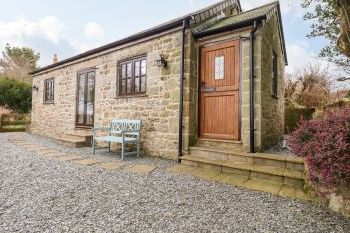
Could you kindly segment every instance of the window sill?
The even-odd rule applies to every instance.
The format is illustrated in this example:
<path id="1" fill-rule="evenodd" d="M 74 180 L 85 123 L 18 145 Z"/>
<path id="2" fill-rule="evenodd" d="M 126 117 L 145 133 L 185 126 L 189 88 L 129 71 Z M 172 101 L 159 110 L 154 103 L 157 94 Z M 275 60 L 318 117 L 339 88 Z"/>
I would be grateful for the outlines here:
<path id="1" fill-rule="evenodd" d="M 43 105 L 54 105 L 56 103 L 52 102 L 43 102 Z"/>
<path id="2" fill-rule="evenodd" d="M 137 98 L 148 97 L 148 95 L 146 94 L 134 94 L 130 95 L 120 95 L 116 96 L 116 99 L 120 99 L 133 98 Z"/>

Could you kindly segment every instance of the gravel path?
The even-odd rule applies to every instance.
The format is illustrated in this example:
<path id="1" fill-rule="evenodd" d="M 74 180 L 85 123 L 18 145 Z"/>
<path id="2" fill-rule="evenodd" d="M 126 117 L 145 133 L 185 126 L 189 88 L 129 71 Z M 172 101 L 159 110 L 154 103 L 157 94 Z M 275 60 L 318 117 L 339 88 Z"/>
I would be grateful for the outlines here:
<path id="1" fill-rule="evenodd" d="M 70 162 L 60 162 L 36 155 L 8 142 L 7 137 L 14 134 L 0 134 L 0 232 L 153 232 L 312 232 L 350 232 L 350 220 L 328 210 L 320 206 L 262 193 L 206 181 L 167 172 L 165 168 L 173 166 L 175 162 L 162 159 L 151 158 L 133 159 L 126 161 L 127 166 L 138 163 L 153 164 L 159 168 L 147 176 L 131 173 L 124 169 L 116 171 L 106 171 L 93 166 L 89 167 L 76 165 Z M 49 140 L 26 134 L 18 134 L 28 140 L 47 147 L 72 152 L 79 153 L 85 157 L 93 157 L 88 149 L 70 149 L 60 146 Z M 112 161 L 116 158 L 103 152 L 97 156 Z"/>

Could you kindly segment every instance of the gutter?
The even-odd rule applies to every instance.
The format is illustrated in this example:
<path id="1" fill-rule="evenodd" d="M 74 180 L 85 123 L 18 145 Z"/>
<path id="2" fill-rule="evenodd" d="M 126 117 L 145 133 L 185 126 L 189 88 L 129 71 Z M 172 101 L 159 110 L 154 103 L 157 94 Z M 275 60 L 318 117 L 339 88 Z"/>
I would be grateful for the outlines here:
<path id="1" fill-rule="evenodd" d="M 178 150 L 178 160 L 179 164 L 181 162 L 183 142 L 183 104 L 184 84 L 184 69 L 185 63 L 184 65 L 185 55 L 185 47 L 186 37 L 187 19 L 183 20 L 182 33 L 181 55 L 180 77 L 180 90 L 179 109 L 179 121 Z"/>
<path id="2" fill-rule="evenodd" d="M 255 125 L 254 118 L 255 120 L 254 101 L 254 93 L 255 87 L 254 83 L 255 75 L 255 71 L 254 46 L 254 35 L 257 30 L 258 26 L 257 25 L 257 21 L 254 21 L 253 28 L 251 32 L 250 33 L 250 151 L 251 153 L 255 153 Z"/>
<path id="3" fill-rule="evenodd" d="M 207 36 L 214 34 L 221 33 L 245 27 L 251 26 L 253 22 L 256 22 L 261 21 L 266 19 L 266 15 L 261 15 L 263 16 L 260 16 L 247 20 L 232 24 L 222 27 L 205 31 L 194 33 L 195 38 Z"/>

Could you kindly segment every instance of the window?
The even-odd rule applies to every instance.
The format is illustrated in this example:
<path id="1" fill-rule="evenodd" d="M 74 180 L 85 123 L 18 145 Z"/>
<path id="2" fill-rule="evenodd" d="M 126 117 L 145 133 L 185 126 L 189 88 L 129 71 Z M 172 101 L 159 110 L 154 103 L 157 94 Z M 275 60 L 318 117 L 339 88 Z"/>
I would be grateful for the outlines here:
<path id="1" fill-rule="evenodd" d="M 277 97 L 278 91 L 278 69 L 277 56 L 275 52 L 273 52 L 272 59 L 272 95 L 275 97 Z"/>
<path id="2" fill-rule="evenodd" d="M 220 80 L 224 79 L 224 56 L 220 56 L 215 58 L 215 80 Z"/>
<path id="3" fill-rule="evenodd" d="M 47 103 L 53 103 L 54 101 L 54 78 L 50 78 L 52 79 L 46 79 L 44 82 L 44 102 Z"/>
<path id="4" fill-rule="evenodd" d="M 142 58 L 137 58 L 126 61 L 120 63 L 119 68 L 119 83 L 118 94 L 121 95 L 144 94 L 146 91 L 146 82 L 147 66 L 146 57 L 140 57 Z"/>

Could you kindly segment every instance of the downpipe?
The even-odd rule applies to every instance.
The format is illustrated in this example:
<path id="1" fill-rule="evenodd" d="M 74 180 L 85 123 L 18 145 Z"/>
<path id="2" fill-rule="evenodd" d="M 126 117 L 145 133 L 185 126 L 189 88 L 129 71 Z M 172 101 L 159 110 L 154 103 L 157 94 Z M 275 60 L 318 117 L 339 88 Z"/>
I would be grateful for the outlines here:
<path id="1" fill-rule="evenodd" d="M 179 132 L 178 139 L 178 160 L 179 164 L 181 161 L 183 142 L 183 104 L 184 84 L 184 69 L 185 51 L 186 31 L 187 24 L 186 20 L 183 21 L 182 32 L 182 36 L 181 53 L 181 57 L 180 76 L 180 88 L 179 107 L 179 125 L 178 134 Z"/>
<path id="2" fill-rule="evenodd" d="M 254 93 L 255 87 L 254 82 L 255 76 L 255 72 L 254 45 L 254 37 L 255 33 L 257 30 L 257 21 L 254 21 L 253 29 L 250 33 L 250 151 L 251 153 L 255 153 L 255 121 L 254 123 L 255 116 L 254 103 L 255 105 L 254 98 Z"/>

